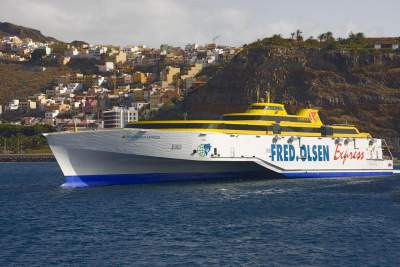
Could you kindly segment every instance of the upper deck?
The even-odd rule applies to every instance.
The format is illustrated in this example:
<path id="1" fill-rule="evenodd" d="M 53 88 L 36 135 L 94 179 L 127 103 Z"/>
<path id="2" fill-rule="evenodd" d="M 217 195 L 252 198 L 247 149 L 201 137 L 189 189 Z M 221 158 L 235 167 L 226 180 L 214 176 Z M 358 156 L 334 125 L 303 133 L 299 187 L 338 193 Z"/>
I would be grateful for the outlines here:
<path id="1" fill-rule="evenodd" d="M 224 114 L 221 120 L 184 120 L 162 121 L 142 121 L 128 124 L 126 128 L 153 129 L 188 131 L 211 132 L 220 132 L 230 134 L 245 134 L 268 135 L 301 136 L 323 137 L 330 136 L 335 137 L 358 138 L 367 138 L 372 136 L 368 133 L 360 133 L 356 127 L 349 125 L 324 125 L 321 120 L 318 114 L 319 110 L 310 108 L 302 109 L 292 116 L 288 114 L 283 104 L 266 102 L 252 103 L 245 112 Z"/>

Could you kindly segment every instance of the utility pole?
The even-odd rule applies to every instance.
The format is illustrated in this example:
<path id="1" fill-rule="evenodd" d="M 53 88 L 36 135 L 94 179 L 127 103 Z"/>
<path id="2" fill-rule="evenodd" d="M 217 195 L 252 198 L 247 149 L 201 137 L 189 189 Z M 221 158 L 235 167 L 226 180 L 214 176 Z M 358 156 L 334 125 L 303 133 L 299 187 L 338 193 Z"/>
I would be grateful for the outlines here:
<path id="1" fill-rule="evenodd" d="M 114 82 L 113 80 L 114 92 L 113 91 L 114 95 L 116 90 L 117 78 L 116 69 L 114 67 L 113 75 L 114 73 Z"/>

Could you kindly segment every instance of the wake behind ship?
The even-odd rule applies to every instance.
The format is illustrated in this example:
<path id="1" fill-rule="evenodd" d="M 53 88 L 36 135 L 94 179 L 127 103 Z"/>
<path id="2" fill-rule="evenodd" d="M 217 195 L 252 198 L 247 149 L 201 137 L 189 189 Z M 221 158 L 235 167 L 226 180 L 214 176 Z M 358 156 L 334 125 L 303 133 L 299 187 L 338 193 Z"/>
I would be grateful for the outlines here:
<path id="1" fill-rule="evenodd" d="M 129 124 L 124 129 L 98 130 L 75 132 L 62 132 L 45 134 L 49 144 L 66 179 L 64 187 L 78 187 L 102 185 L 146 183 L 187 180 L 233 178 L 277 178 L 282 177 L 299 178 L 393 175 L 393 158 L 384 140 L 372 137 L 369 133 L 360 132 L 356 127 L 348 125 L 324 125 L 319 117 L 317 109 L 303 109 L 293 116 L 286 112 L 284 105 L 268 101 L 252 104 L 246 112 L 226 114 L 219 120 L 143 121 Z"/>

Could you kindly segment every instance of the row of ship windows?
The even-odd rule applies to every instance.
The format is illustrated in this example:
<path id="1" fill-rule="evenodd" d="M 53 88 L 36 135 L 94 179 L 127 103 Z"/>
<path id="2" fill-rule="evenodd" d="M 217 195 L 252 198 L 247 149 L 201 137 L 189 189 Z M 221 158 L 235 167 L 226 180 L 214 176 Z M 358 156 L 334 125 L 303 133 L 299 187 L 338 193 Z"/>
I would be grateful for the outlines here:
<path id="1" fill-rule="evenodd" d="M 125 127 L 129 128 L 152 129 L 211 129 L 234 130 L 264 131 L 271 131 L 275 134 L 279 134 L 282 132 L 296 132 L 317 133 L 321 133 L 322 135 L 343 134 L 358 134 L 357 130 L 353 128 L 343 129 L 337 129 L 325 126 L 321 127 L 293 127 L 281 126 L 277 124 L 270 126 L 251 125 L 233 124 L 217 124 L 195 123 L 161 123 L 154 124 L 129 124 Z"/>
<path id="2" fill-rule="evenodd" d="M 255 110 L 283 110 L 283 108 L 278 106 L 261 106 L 253 105 L 255 106 L 251 106 L 250 109 Z"/>
<path id="3" fill-rule="evenodd" d="M 248 115 L 227 115 L 223 117 L 223 120 L 257 120 L 274 121 L 279 122 L 283 121 L 294 122 L 311 122 L 309 118 L 297 117 L 276 116 L 266 116 L 262 115 L 258 116 Z"/>

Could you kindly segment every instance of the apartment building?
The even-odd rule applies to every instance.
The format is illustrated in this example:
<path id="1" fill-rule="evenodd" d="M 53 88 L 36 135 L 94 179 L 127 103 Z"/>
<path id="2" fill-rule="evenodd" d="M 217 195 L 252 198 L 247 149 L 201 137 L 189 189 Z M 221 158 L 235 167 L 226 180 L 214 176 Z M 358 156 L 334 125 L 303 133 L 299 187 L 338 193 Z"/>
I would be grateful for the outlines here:
<path id="1" fill-rule="evenodd" d="M 110 110 L 103 111 L 103 127 L 106 128 L 123 128 L 131 121 L 138 121 L 138 109 L 134 107 L 125 108 L 121 107 L 114 107 Z"/>

